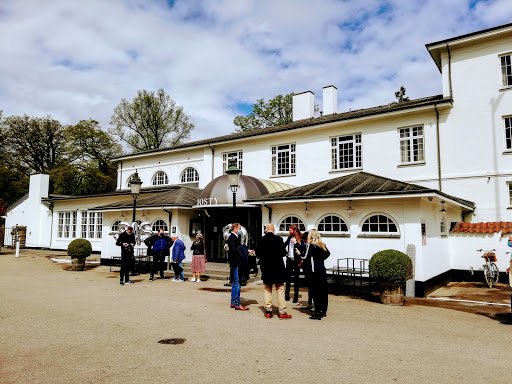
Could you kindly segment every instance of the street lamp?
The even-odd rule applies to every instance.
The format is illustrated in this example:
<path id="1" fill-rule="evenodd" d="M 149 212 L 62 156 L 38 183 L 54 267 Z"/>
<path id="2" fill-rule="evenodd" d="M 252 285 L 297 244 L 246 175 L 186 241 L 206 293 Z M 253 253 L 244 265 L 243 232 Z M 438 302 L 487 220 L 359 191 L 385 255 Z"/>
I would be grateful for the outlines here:
<path id="1" fill-rule="evenodd" d="M 238 189 L 239 185 L 240 175 L 242 171 L 239 169 L 234 165 L 231 165 L 226 171 L 227 176 L 228 174 L 228 179 L 230 188 L 233 193 L 233 208 L 236 208 L 236 193 Z"/>
<path id="2" fill-rule="evenodd" d="M 132 177 L 130 181 L 130 185 L 132 197 L 134 201 L 133 208 L 133 218 L 132 223 L 135 222 L 136 218 L 136 200 L 140 192 L 141 187 L 142 183 L 143 183 L 139 177 L 137 170 L 134 175 Z"/>

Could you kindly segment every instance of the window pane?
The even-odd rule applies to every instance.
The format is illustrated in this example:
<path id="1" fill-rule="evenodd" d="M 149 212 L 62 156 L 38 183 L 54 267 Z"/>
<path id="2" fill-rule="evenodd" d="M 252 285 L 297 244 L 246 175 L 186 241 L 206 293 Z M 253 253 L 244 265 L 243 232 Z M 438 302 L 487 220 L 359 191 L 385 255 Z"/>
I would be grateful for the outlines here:
<path id="1" fill-rule="evenodd" d="M 369 218 L 363 223 L 362 228 L 362 232 L 379 233 L 398 233 L 397 227 L 392 220 L 388 217 L 384 215 L 374 215 Z"/>

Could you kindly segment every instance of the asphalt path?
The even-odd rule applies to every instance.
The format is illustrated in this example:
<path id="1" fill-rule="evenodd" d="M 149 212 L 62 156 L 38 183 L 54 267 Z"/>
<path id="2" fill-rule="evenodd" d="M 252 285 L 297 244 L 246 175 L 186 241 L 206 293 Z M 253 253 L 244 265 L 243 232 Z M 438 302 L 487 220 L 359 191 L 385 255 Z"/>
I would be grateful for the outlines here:
<path id="1" fill-rule="evenodd" d="M 230 291 L 219 281 L 174 283 L 160 280 L 149 282 L 148 275 L 134 276 L 135 285 L 120 287 L 118 275 L 104 266 L 88 268 L 83 272 L 66 271 L 67 265 L 54 263 L 49 259 L 55 251 L 22 251 L 20 259 L 12 253 L 0 253 L 0 383 L 338 383 L 459 383 L 510 382 L 510 357 L 512 353 L 512 327 L 485 316 L 443 308 L 414 305 L 395 307 L 343 296 L 330 295 L 328 316 L 321 321 L 309 320 L 309 313 L 296 304 L 289 303 L 288 311 L 293 317 L 287 320 L 264 318 L 262 285 L 252 283 L 242 289 L 241 298 L 250 311 L 236 311 L 230 308 Z M 183 344 L 162 344 L 158 341 L 182 338 Z M 301 292 L 300 304 L 305 304 L 305 292 Z"/>

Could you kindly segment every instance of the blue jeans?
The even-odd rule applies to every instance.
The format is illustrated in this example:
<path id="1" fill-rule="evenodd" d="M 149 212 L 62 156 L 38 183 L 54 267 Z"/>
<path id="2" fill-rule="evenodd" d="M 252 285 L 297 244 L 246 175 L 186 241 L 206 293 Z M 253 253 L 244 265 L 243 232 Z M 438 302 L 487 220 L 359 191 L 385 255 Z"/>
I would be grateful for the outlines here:
<path id="1" fill-rule="evenodd" d="M 238 274 L 239 268 L 237 267 L 233 269 L 233 279 L 231 295 L 231 305 L 233 305 L 237 307 L 241 305 L 240 296 L 240 292 L 241 288 L 239 282 Z"/>
<path id="2" fill-rule="evenodd" d="M 182 270 L 180 274 L 175 274 L 175 279 L 179 279 L 183 281 L 184 279 L 184 270 Z M 182 262 L 178 262 L 178 265 L 183 268 L 183 264 Z"/>

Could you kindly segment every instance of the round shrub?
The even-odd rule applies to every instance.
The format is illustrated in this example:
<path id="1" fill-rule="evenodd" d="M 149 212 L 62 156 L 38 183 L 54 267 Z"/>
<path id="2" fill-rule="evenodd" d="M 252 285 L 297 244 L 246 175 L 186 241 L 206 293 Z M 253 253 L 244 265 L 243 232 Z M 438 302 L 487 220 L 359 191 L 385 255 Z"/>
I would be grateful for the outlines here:
<path id="1" fill-rule="evenodd" d="M 405 254 L 396 250 L 389 249 L 378 252 L 373 255 L 369 262 L 369 274 L 371 279 L 378 281 L 399 284 L 405 283 L 408 279 L 412 278 L 412 263 L 410 258 Z"/>
<path id="2" fill-rule="evenodd" d="M 74 239 L 68 246 L 67 251 L 67 255 L 73 258 L 84 258 L 89 256 L 92 252 L 92 248 L 91 244 L 88 240 L 84 239 Z"/>

